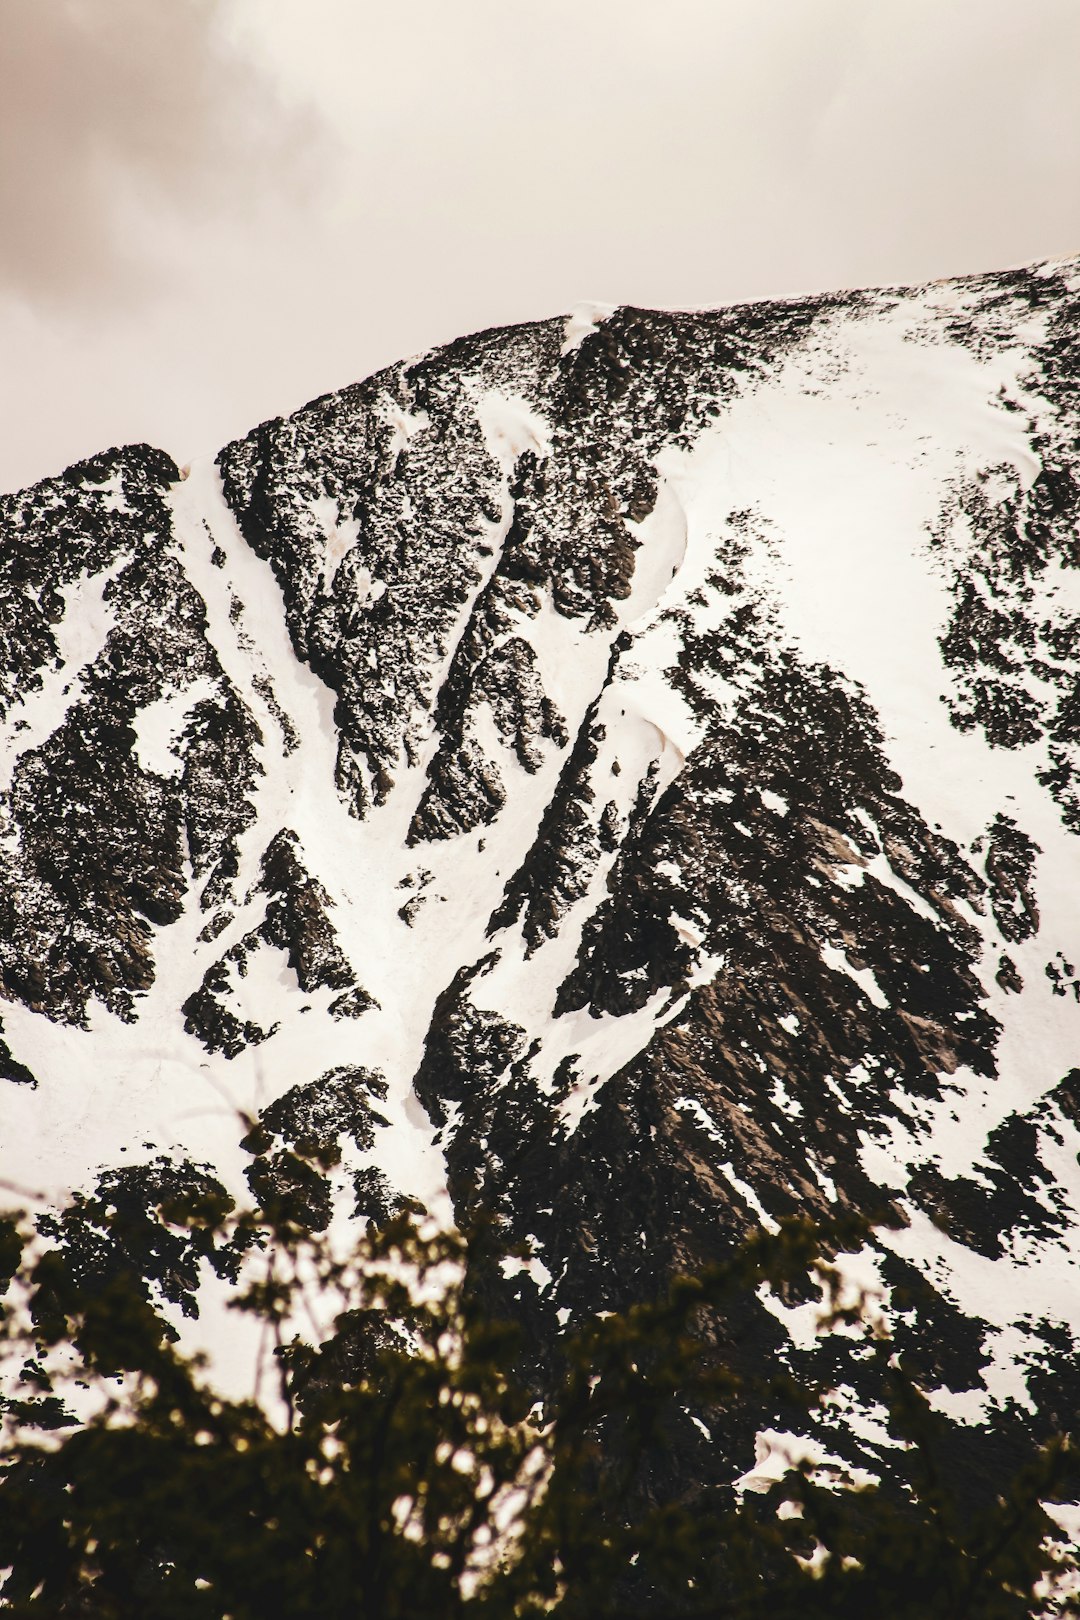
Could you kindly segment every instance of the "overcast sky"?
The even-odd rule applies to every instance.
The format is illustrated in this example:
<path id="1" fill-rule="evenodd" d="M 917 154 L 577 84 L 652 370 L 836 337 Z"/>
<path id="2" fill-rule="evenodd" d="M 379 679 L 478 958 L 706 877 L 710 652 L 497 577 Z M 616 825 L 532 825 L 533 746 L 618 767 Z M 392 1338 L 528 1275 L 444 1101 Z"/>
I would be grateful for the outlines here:
<path id="1" fill-rule="evenodd" d="M 113 443 L 146 438 L 184 461 L 311 397 L 469 329 L 558 313 L 587 298 L 671 307 L 704 306 L 826 288 L 917 280 L 1080 252 L 1080 3 L 1076 0 L 366 0 L 0 0 L 0 487 L 12 488 Z"/>

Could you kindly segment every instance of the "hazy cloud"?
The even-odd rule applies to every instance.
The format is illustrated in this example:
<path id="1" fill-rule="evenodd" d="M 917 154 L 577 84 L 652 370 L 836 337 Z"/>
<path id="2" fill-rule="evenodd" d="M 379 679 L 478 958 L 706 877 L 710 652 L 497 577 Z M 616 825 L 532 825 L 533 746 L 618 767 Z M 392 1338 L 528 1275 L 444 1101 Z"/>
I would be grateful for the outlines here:
<path id="1" fill-rule="evenodd" d="M 146 438 L 186 460 L 274 413 L 464 331 L 562 312 L 582 297 L 683 308 L 996 268 L 1080 250 L 1080 4 L 1075 0 L 0 0 L 0 487 L 15 487 L 107 444 Z"/>
<path id="2" fill-rule="evenodd" d="M 232 0 L 0 0 L 0 288 L 32 302 L 85 302 L 130 295 L 155 263 L 155 219 L 167 225 L 225 210 L 250 211 L 296 180 L 296 155 L 311 138 L 294 107 L 287 115 L 251 60 L 231 48 L 226 28 Z"/>

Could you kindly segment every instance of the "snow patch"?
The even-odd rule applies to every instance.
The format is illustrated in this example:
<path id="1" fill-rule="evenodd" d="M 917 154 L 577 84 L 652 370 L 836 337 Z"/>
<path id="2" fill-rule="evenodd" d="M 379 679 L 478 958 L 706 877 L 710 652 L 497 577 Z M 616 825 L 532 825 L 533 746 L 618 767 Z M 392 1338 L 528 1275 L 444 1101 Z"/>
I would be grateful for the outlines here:
<path id="1" fill-rule="evenodd" d="M 476 412 L 488 451 L 508 474 L 522 454 L 529 450 L 541 461 L 551 454 L 551 428 L 539 411 L 520 394 L 488 390 L 477 398 Z"/>
<path id="2" fill-rule="evenodd" d="M 168 778 L 180 777 L 184 763 L 176 751 L 176 746 L 194 708 L 201 702 L 220 696 L 219 687 L 206 677 L 200 677 L 185 688 L 173 688 L 138 711 L 132 721 L 136 736 L 136 753 L 141 769 L 145 772 Z"/>
<path id="3" fill-rule="evenodd" d="M 877 1008 L 887 1008 L 890 1004 L 880 988 L 872 971 L 866 968 L 858 969 L 853 966 L 844 952 L 838 948 L 828 943 L 823 943 L 820 949 L 821 958 L 832 971 L 846 974 L 856 984 Z"/>
<path id="4" fill-rule="evenodd" d="M 594 331 L 617 310 L 618 305 L 599 301 L 581 301 L 573 307 L 564 324 L 564 339 L 559 354 L 564 357 L 578 349 L 586 337 Z"/>
<path id="5" fill-rule="evenodd" d="M 63 723 L 65 715 L 82 698 L 82 673 L 99 658 L 117 622 L 110 602 L 106 599 L 108 588 L 130 560 L 123 554 L 103 569 L 68 582 L 59 589 L 64 603 L 63 617 L 52 629 L 58 652 L 52 667 L 41 671 L 41 686 L 24 694 L 9 710 L 0 729 L 0 794 L 9 792 L 20 757 L 43 744 Z"/>
<path id="6" fill-rule="evenodd" d="M 847 1487 L 858 1488 L 878 1484 L 879 1476 L 864 1469 L 853 1467 L 829 1452 L 819 1441 L 787 1431 L 764 1429 L 755 1438 L 755 1466 L 734 1481 L 734 1488 L 740 1496 L 746 1492 L 765 1493 L 789 1471 L 809 1465 L 812 1478 L 819 1484 L 829 1487 Z"/>

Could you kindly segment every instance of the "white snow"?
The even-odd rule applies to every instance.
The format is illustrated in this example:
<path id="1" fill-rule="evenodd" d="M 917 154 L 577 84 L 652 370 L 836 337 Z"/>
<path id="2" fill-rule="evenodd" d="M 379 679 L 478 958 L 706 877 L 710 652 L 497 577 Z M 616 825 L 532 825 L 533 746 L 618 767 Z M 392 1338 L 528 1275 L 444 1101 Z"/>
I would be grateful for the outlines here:
<path id="1" fill-rule="evenodd" d="M 117 469 L 103 483 L 85 482 L 83 487 L 95 494 L 100 494 L 102 506 L 107 510 L 118 513 L 124 513 L 130 510 L 124 493 L 121 469 Z"/>
<path id="2" fill-rule="evenodd" d="M 42 671 L 42 685 L 21 695 L 0 723 L 0 794 L 9 792 L 16 767 L 23 754 L 40 746 L 62 724 L 66 713 L 82 696 L 81 674 L 99 657 L 115 625 L 115 615 L 106 597 L 107 588 L 123 569 L 126 559 L 122 556 L 99 572 L 81 576 L 59 588 L 65 606 L 61 621 L 52 627 L 58 651 L 52 667 Z"/>
<path id="3" fill-rule="evenodd" d="M 845 974 L 856 983 L 872 1004 L 879 1008 L 889 1007 L 888 999 L 881 990 L 873 973 L 868 969 L 858 969 L 853 966 L 844 952 L 831 944 L 826 943 L 821 946 L 821 956 L 826 965 L 833 971 Z"/>
<path id="4" fill-rule="evenodd" d="M 508 1279 L 521 1274 L 528 1275 L 536 1285 L 538 1292 L 544 1292 L 552 1283 L 553 1275 L 547 1266 L 536 1255 L 525 1258 L 515 1257 L 504 1257 L 500 1263 L 503 1276 Z"/>
<path id="5" fill-rule="evenodd" d="M 329 591 L 338 568 L 345 557 L 356 544 L 359 536 L 359 523 L 356 518 L 342 519 L 338 499 L 324 494 L 312 503 L 311 512 L 316 528 L 323 538 L 323 553 L 321 569 L 321 583 L 324 593 Z M 365 599 L 372 599 L 372 582 L 368 575 Z"/>
<path id="6" fill-rule="evenodd" d="M 542 461 L 551 454 L 551 429 L 537 410 L 520 394 L 489 390 L 478 397 L 477 414 L 490 454 L 509 472 L 522 454 L 529 450 Z"/>
<path id="7" fill-rule="evenodd" d="M 764 1493 L 790 1470 L 810 1465 L 812 1478 L 818 1483 L 827 1487 L 843 1484 L 853 1488 L 877 1483 L 878 1476 L 864 1469 L 850 1467 L 811 1437 L 799 1436 L 791 1432 L 767 1428 L 758 1433 L 755 1443 L 755 1465 L 733 1483 L 740 1496 L 743 1492 Z"/>
<path id="8" fill-rule="evenodd" d="M 413 438 L 430 428 L 431 422 L 427 412 L 409 412 L 388 395 L 384 394 L 380 400 L 378 410 L 383 419 L 390 427 L 392 432 L 391 447 L 395 463 L 402 450 L 406 449 Z"/>
<path id="9" fill-rule="evenodd" d="M 573 308 L 564 325 L 564 340 L 559 354 L 564 357 L 578 349 L 586 337 L 615 312 L 618 305 L 595 301 L 581 301 Z"/>
<path id="10" fill-rule="evenodd" d="M 963 735 L 951 726 L 943 700 L 947 678 L 937 646 L 951 609 L 941 563 L 930 551 L 929 536 L 957 477 L 1009 465 L 1013 475 L 984 484 L 991 497 L 1029 486 L 1040 468 L 1023 413 L 1004 410 L 999 397 L 1030 398 L 1030 359 L 1022 347 L 986 363 L 950 341 L 914 342 L 929 321 L 956 313 L 957 291 L 937 289 L 859 322 L 839 316 L 815 350 L 802 350 L 765 384 L 751 383 L 690 451 L 665 450 L 657 464 L 663 480 L 656 509 L 637 532 L 654 545 L 639 562 L 634 589 L 660 614 L 695 586 L 710 599 L 704 569 L 732 511 L 754 511 L 758 538 L 750 557 L 749 589 L 773 609 L 775 630 L 809 659 L 829 665 L 862 688 L 883 722 L 887 755 L 925 820 L 968 850 L 999 812 L 1010 814 L 1039 845 L 1038 886 L 1042 916 L 1038 938 L 1008 948 L 1026 983 L 1022 997 L 1003 991 L 993 978 L 1003 945 L 992 919 L 958 906 L 987 940 L 982 973 L 990 1008 L 1005 1026 L 997 1078 L 989 1082 L 960 1069 L 943 1103 L 918 1105 L 910 1136 L 899 1126 L 863 1147 L 865 1169 L 885 1185 L 903 1187 L 906 1163 L 931 1155 L 947 1175 L 967 1171 L 991 1129 L 1012 1111 L 1027 1108 L 1074 1065 L 1080 1030 L 1080 1010 L 1073 998 L 1052 996 L 1042 967 L 1058 951 L 1075 961 L 1076 844 L 1035 772 L 1047 762 L 1044 744 L 1011 751 L 991 748 L 977 730 Z M 1045 1308 L 1080 1323 L 1080 1292 L 1063 1268 L 1078 1263 L 1058 1250 L 1043 1254 L 1020 1277 L 1013 1261 L 983 1262 L 923 1220 L 888 1241 L 946 1282 L 963 1306 L 997 1324 L 991 1392 L 1027 1398 L 1012 1362 L 1017 1310 Z M 836 880 L 850 886 L 872 875 L 930 921 L 941 920 L 880 854 L 834 870 Z M 1080 575 L 1054 567 L 1040 585 L 1040 600 L 1060 611 L 1080 611 Z M 829 943 L 821 950 L 828 967 L 849 975 L 879 1009 L 889 1004 L 872 972 Z M 665 655 L 642 635 L 633 654 L 653 671 L 665 668 Z M 707 611 L 720 623 L 728 605 L 712 598 Z M 713 694 L 722 710 L 729 698 L 719 681 Z M 954 524 L 953 546 L 967 540 Z M 1037 322 L 1019 340 L 1038 337 Z"/>
<path id="11" fill-rule="evenodd" d="M 220 695 L 215 684 L 205 677 L 200 677 L 183 688 L 173 688 L 138 711 L 133 723 L 136 734 L 136 753 L 142 770 L 166 777 L 177 777 L 182 771 L 184 763 L 176 751 L 176 745 L 193 709 L 201 702 Z"/>

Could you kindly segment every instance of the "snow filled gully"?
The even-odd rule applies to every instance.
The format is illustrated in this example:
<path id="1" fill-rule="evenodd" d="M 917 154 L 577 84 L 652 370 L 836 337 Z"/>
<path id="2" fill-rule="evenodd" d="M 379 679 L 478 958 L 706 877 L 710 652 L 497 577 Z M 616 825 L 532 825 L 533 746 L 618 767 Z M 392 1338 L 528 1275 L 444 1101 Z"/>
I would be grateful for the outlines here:
<path id="1" fill-rule="evenodd" d="M 1080 1041 L 1080 1005 L 1073 996 L 1052 993 L 1045 964 L 1056 956 L 1076 962 L 1076 843 L 1038 772 L 1048 764 L 1044 742 L 1013 750 L 991 747 L 978 727 L 963 733 L 951 725 L 944 699 L 949 679 L 939 648 L 951 607 L 942 560 L 932 554 L 928 538 L 957 479 L 1007 466 L 1018 489 L 1030 488 L 1040 466 L 1021 411 L 1003 408 L 1030 390 L 1030 355 L 1022 350 L 986 361 L 942 335 L 942 319 L 932 342 L 919 338 L 942 315 L 927 292 L 863 323 L 842 315 L 768 381 L 743 393 L 689 451 L 667 451 L 658 464 L 686 511 L 691 555 L 737 511 L 752 510 L 769 538 L 750 558 L 748 585 L 776 608 L 776 623 L 800 656 L 841 671 L 862 688 L 880 719 L 889 760 L 925 821 L 970 853 L 998 813 L 1011 815 L 1040 848 L 1036 866 L 1040 924 L 1037 936 L 1018 944 L 1002 939 L 991 914 L 964 913 L 984 936 L 981 975 L 989 1005 L 1004 1027 L 995 1079 L 957 1072 L 940 1102 L 920 1108 L 917 1132 L 896 1131 L 891 1146 L 867 1142 L 866 1169 L 888 1186 L 904 1187 L 910 1164 L 931 1155 L 945 1176 L 972 1173 L 990 1131 L 1011 1114 L 1027 1112 L 1076 1065 Z M 1073 1228 L 1045 1255 L 984 1260 L 914 1212 L 911 1227 L 886 1239 L 938 1282 L 964 1311 L 990 1322 L 988 1384 L 994 1397 L 1026 1399 L 1013 1345 L 1019 1313 L 1035 1321 L 1048 1308 L 1080 1332 L 1080 1232 Z M 1060 607 L 1080 614 L 1080 572 L 1055 571 L 1051 589 Z M 1024 991 L 1005 991 L 994 977 L 999 958 L 1006 949 L 1018 964 Z M 1070 1157 L 1061 1184 L 1075 1192 L 1076 1172 Z M 856 975 L 837 951 L 830 967 Z M 877 984 L 863 986 L 871 1002 L 880 1000 Z"/>
<path id="2" fill-rule="evenodd" d="M 388 801 L 361 821 L 350 815 L 334 786 L 338 739 L 333 693 L 294 653 L 274 572 L 245 542 L 226 504 L 215 464 L 205 459 L 172 488 L 173 548 L 206 609 L 207 634 L 224 676 L 259 725 L 258 776 L 249 794 L 255 816 L 240 838 L 235 915 L 214 939 L 200 938 L 207 920 L 189 869 L 185 912 L 153 937 L 156 979 L 128 1025 L 92 1002 L 87 1031 L 58 1025 L 14 1003 L 4 1013 L 12 1051 L 29 1053 L 44 1096 L 8 1087 L 6 1140 L 18 1143 L 21 1180 L 51 1199 L 89 1181 L 102 1166 L 142 1162 L 162 1151 L 213 1164 L 235 1193 L 245 1194 L 237 1115 L 253 1115 L 289 1088 L 346 1062 L 381 1069 L 390 1087 L 371 1160 L 403 1191 L 436 1209 L 446 1207 L 444 1159 L 412 1087 L 436 998 L 461 966 L 491 949 L 484 932 L 505 883 L 533 844 L 564 759 L 553 745 L 536 775 L 528 774 L 495 735 L 486 738 L 504 776 L 508 801 L 492 826 L 410 850 L 405 842 L 438 735 L 412 768 L 402 768 Z M 262 920 L 264 901 L 255 891 L 264 849 L 282 827 L 295 831 L 303 864 L 330 896 L 329 918 L 359 983 L 377 1004 L 355 1020 L 328 1017 L 329 990 L 304 994 L 283 953 L 263 944 L 230 985 L 230 1009 L 274 1032 L 231 1058 L 209 1052 L 185 1027 L 181 1008 L 208 968 Z M 590 633 L 544 603 L 515 627 L 534 646 L 543 682 L 575 732 L 606 678 L 612 633 Z M 522 449 L 545 455 L 549 438 L 543 420 L 518 397 L 490 394 L 477 400 L 477 413 L 502 480 L 503 508 L 490 536 L 492 554 L 447 651 L 447 663 L 501 551 L 513 513 L 508 487 Z M 667 779 L 679 770 L 690 738 L 662 686 L 645 677 L 618 693 L 623 741 L 637 766 L 622 783 L 629 795 L 657 757 Z M 141 765 L 164 777 L 177 775 L 179 736 L 194 702 L 226 697 L 201 683 L 168 695 L 136 719 Z M 686 548 L 666 531 L 640 549 L 641 565 L 626 617 L 650 614 Z M 73 648 L 56 679 L 69 686 L 110 628 L 93 609 L 105 578 L 82 581 L 72 605 L 93 648 Z M 529 1024 L 550 1021 L 554 993 L 538 959 L 515 978 L 514 1001 Z M 356 536 L 325 512 L 333 547 L 347 546 Z M 51 700 L 40 719 L 46 735 L 55 722 Z M 73 1096 L 71 1073 L 86 1076 Z"/>

